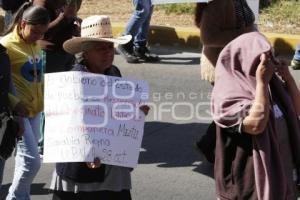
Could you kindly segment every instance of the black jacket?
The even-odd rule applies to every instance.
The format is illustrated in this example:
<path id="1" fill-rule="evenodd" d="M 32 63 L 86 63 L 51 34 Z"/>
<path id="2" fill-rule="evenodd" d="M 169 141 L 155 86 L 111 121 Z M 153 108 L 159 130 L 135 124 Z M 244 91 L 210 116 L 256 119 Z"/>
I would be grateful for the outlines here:
<path id="1" fill-rule="evenodd" d="M 1 45 L 0 46 L 0 113 L 7 112 L 9 112 L 9 102 L 8 95 L 10 87 L 11 78 L 11 74 L 10 63 L 9 58 L 6 52 L 6 48 Z"/>
<path id="2" fill-rule="evenodd" d="M 2 0 L 2 6 L 3 10 L 10 11 L 12 11 L 14 14 L 22 5 L 23 4 L 29 0 Z"/>
<path id="3" fill-rule="evenodd" d="M 6 52 L 6 48 L 4 48 L 0 43 L 0 129 L 6 123 L 6 128 L 1 130 L 2 131 L 0 134 L 3 134 L 3 137 L 0 143 L 0 158 L 5 160 L 10 157 L 15 147 L 18 128 L 18 124 L 13 120 L 12 121 L 11 114 L 10 103 L 9 101 L 8 94 L 10 90 L 11 76 L 11 69 L 9 58 Z M 6 122 L 6 117 L 9 117 L 9 120 Z"/>

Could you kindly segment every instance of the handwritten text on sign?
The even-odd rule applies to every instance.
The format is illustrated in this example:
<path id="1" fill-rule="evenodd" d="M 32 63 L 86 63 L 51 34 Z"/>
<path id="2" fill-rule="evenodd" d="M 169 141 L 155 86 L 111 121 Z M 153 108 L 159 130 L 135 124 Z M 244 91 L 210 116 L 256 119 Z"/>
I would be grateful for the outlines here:
<path id="1" fill-rule="evenodd" d="M 148 85 L 143 81 L 132 81 L 121 78 L 94 74 L 82 72 L 64 72 L 47 74 L 45 80 L 45 114 L 46 118 L 45 129 L 45 143 L 44 162 L 84 162 L 93 161 L 95 157 L 99 157 L 102 163 L 120 166 L 133 167 L 137 165 L 140 147 L 143 136 L 144 120 L 144 115 L 138 108 L 148 100 L 149 89 Z"/>

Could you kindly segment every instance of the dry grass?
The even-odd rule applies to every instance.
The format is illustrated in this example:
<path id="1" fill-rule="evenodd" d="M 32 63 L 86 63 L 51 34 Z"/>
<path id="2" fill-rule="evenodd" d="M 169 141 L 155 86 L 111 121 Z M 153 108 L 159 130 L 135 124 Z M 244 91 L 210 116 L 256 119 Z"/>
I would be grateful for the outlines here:
<path id="1" fill-rule="evenodd" d="M 259 27 L 261 31 L 280 33 L 300 34 L 300 3 L 293 0 L 288 1 L 282 1 L 275 4 L 267 9 L 263 10 L 260 16 Z M 132 13 L 132 0 L 83 0 L 83 4 L 78 16 L 85 17 L 90 15 L 99 14 L 104 14 L 110 16 L 114 24 L 119 23 L 126 24 Z M 182 27 L 194 27 L 193 17 L 193 13 L 183 14 L 173 14 L 175 13 L 166 14 L 165 10 L 160 6 L 156 6 L 152 17 L 151 24 L 154 25 L 158 25 Z"/>
<path id="2" fill-rule="evenodd" d="M 300 34 L 300 2 L 298 2 L 294 0 L 282 0 L 284 1 L 279 1 L 267 8 L 262 11 L 260 18 L 259 26 L 262 31 L 275 32 L 281 33 Z"/>
<path id="3" fill-rule="evenodd" d="M 300 2 L 295 0 L 282 0 L 277 2 L 270 7 L 263 10 L 260 15 L 260 19 L 258 25 L 260 30 L 264 32 L 284 33 L 295 34 L 300 34 Z M 126 24 L 132 13 L 133 8 L 132 5 L 132 0 L 83 0 L 83 4 L 79 13 L 79 16 L 83 18 L 92 15 L 99 14 L 108 15 L 111 17 L 113 24 Z M 166 9 L 161 6 L 156 6 L 152 17 L 151 24 L 154 25 L 159 25 L 175 27 L 194 27 L 193 16 L 191 9 L 185 14 L 166 13 Z M 0 9 L 0 14 L 3 15 L 3 11 Z"/>
<path id="4" fill-rule="evenodd" d="M 80 11 L 78 16 L 84 17 L 95 14 L 102 14 L 110 16 L 113 23 L 119 23 L 126 24 L 132 13 L 132 9 L 133 9 L 132 5 L 131 0 L 84 0 Z M 165 14 L 165 11 L 156 7 L 152 17 L 151 24 L 154 25 L 178 26 L 184 27 L 188 27 L 193 26 L 193 16 L 190 14 L 179 14 L 181 15 L 173 14 Z"/>

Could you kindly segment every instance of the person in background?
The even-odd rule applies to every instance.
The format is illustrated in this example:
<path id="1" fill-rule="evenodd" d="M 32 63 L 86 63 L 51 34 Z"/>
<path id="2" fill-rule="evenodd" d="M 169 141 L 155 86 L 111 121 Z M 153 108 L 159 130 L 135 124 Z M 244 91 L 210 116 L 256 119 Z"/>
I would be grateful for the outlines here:
<path id="1" fill-rule="evenodd" d="M 201 32 L 201 41 L 203 45 L 201 59 L 201 78 L 209 82 L 213 85 L 214 81 L 215 66 L 220 53 L 223 48 L 226 45 L 235 38 L 244 33 L 256 30 L 254 23 L 255 17 L 252 11 L 245 0 L 215 0 L 209 3 L 197 3 L 195 13 L 195 23 Z M 209 162 L 214 163 L 215 133 L 215 124 L 213 121 L 209 126 L 204 136 L 195 144 L 197 149 L 201 151 Z"/>
<path id="2" fill-rule="evenodd" d="M 80 36 L 80 20 L 77 16 L 78 6 L 77 1 L 57 0 L 59 1 L 47 0 L 34 0 L 32 4 L 41 6 L 47 9 L 49 13 L 50 18 L 50 22 L 48 30 L 40 41 L 40 45 L 45 53 L 46 61 L 46 66 L 45 73 L 68 71 L 75 61 L 74 55 L 71 55 L 65 51 L 62 46 L 65 41 L 75 36 Z"/>
<path id="3" fill-rule="evenodd" d="M 215 162 L 215 176 L 217 197 L 222 200 L 229 199 L 269 200 L 274 199 L 287 199 L 296 200 L 298 196 L 297 191 L 297 181 L 299 184 L 300 156 L 300 130 L 299 126 L 300 106 L 300 93 L 286 63 L 274 57 L 273 48 L 264 36 L 258 32 L 244 34 L 229 43 L 221 52 L 216 67 L 215 82 L 211 101 L 212 115 L 217 127 Z"/>
<path id="4" fill-rule="evenodd" d="M 1 44 L 0 47 L 0 60 L 1 64 L 0 73 L 0 83 L 0 91 L 2 91 L 0 94 L 0 100 L 1 98 L 0 105 L 0 123 L 2 128 L 2 115 L 10 115 L 11 111 L 10 104 L 9 93 L 12 92 L 11 89 L 12 84 L 11 81 L 11 75 L 9 59 L 7 53 L 6 55 L 6 50 Z M 0 189 L 2 183 L 4 167 L 5 166 L 5 162 L 4 160 L 0 158 Z M 13 104 L 16 104 L 17 100 L 14 98 Z"/>
<path id="5" fill-rule="evenodd" d="M 9 27 L 10 23 L 12 22 L 14 13 L 18 11 L 17 10 L 26 2 L 28 2 L 31 0 L 2 0 L 2 1 L 1 5 L 2 9 L 6 11 L 5 14 L 5 27 Z"/>
<path id="6" fill-rule="evenodd" d="M 16 14 L 13 22 L 8 30 L 8 34 L 1 39 L 0 43 L 6 48 L 11 64 L 12 77 L 16 90 L 16 97 L 23 103 L 24 107 L 23 109 L 28 110 L 28 114 L 24 118 L 24 132 L 21 140 L 18 141 L 17 146 L 17 150 L 15 158 L 15 168 L 13 180 L 6 198 L 8 200 L 16 199 L 21 200 L 30 199 L 30 188 L 33 181 L 40 168 L 40 160 L 37 146 L 39 137 L 40 119 L 40 113 L 43 109 L 43 87 L 42 52 L 40 47 L 37 42 L 40 38 L 41 39 L 48 28 L 49 22 L 49 17 L 48 12 L 45 8 L 38 6 L 34 6 L 28 2 L 23 4 Z"/>
<path id="7" fill-rule="evenodd" d="M 75 36 L 80 36 L 80 27 L 81 19 L 77 18 L 77 13 L 81 5 L 81 0 L 59 0 L 55 1 L 51 0 L 33 0 L 33 4 L 41 6 L 47 9 L 49 13 L 50 17 L 50 23 L 48 29 L 43 38 L 39 41 L 41 46 L 43 50 L 43 56 L 45 61 L 44 65 L 44 69 L 45 73 L 61 72 L 70 70 L 70 67 L 75 63 L 75 57 L 65 51 L 62 46 L 65 41 Z M 44 130 L 44 115 L 42 112 L 41 119 L 41 137 L 39 143 L 39 151 L 41 158 L 43 154 Z"/>
<path id="8" fill-rule="evenodd" d="M 130 173 L 132 169 L 125 167 L 114 166 L 101 164 L 101 160 L 99 158 L 95 158 L 95 162 L 91 163 L 57 163 L 56 168 L 53 174 L 52 182 L 50 188 L 53 192 L 53 200 L 97 200 L 101 199 L 110 200 L 130 200 L 131 196 L 130 192 L 131 186 L 131 178 Z M 114 57 L 114 43 L 119 44 L 124 44 L 130 41 L 131 36 L 125 36 L 118 38 L 113 38 L 112 33 L 110 20 L 108 16 L 99 15 L 101 16 L 92 16 L 83 20 L 81 30 L 82 32 L 81 37 L 76 37 L 72 39 L 68 40 L 64 43 L 64 49 L 71 54 L 80 54 L 82 58 L 79 63 L 74 65 L 72 70 L 121 77 L 121 74 L 119 70 L 116 66 L 112 65 Z M 141 109 L 147 115 L 149 108 L 148 106 L 142 106 Z"/>
<path id="9" fill-rule="evenodd" d="M 21 137 L 23 133 L 24 129 L 24 122 L 22 117 L 20 116 L 24 116 L 28 115 L 28 111 L 24 108 L 24 106 L 21 101 L 16 98 L 15 95 L 15 90 L 11 77 L 11 67 L 10 63 L 9 58 L 6 52 L 6 48 L 4 47 L 0 44 L 0 92 L 1 90 L 0 97 L 1 101 L 0 102 L 0 117 L 1 131 L 7 131 L 10 133 L 8 134 L 13 134 L 11 128 L 7 126 L 7 130 L 3 130 L 2 127 L 5 126 L 4 122 L 3 121 L 6 117 L 10 117 L 13 115 L 13 111 L 17 116 L 13 116 L 19 123 L 18 132 L 18 136 Z M 5 160 L 0 158 L 0 189 L 1 187 L 3 178 L 3 174 L 5 165 Z M 0 146 L 2 146 L 2 144 L 0 141 Z M 1 139 L 3 142 L 3 137 Z M 0 154 L 2 153 L 1 151 Z"/>
<path id="10" fill-rule="evenodd" d="M 213 83 L 214 75 L 214 68 L 216 64 L 219 54 L 224 47 L 226 45 L 235 38 L 244 33 L 256 30 L 254 23 L 255 17 L 252 11 L 245 0 L 215 0 L 209 3 L 197 3 L 195 14 L 195 22 L 196 26 L 200 29 L 201 33 L 201 37 L 200 38 L 203 45 L 202 55 L 201 62 L 201 75 L 202 79 L 206 80 Z M 220 10 L 216 14 L 215 10 Z"/>
<path id="11" fill-rule="evenodd" d="M 300 44 L 298 44 L 298 45 L 293 58 L 291 62 L 291 67 L 295 70 L 299 70 L 300 68 Z"/>
<path id="12" fill-rule="evenodd" d="M 150 0 L 133 0 L 134 12 L 129 21 L 125 30 L 124 35 L 132 35 L 132 39 L 129 43 L 124 45 L 119 45 L 116 50 L 123 56 L 128 63 L 149 62 L 156 62 L 159 60 L 158 56 L 150 52 L 146 45 L 147 45 L 148 35 L 152 13 L 153 13 L 153 6 Z"/>

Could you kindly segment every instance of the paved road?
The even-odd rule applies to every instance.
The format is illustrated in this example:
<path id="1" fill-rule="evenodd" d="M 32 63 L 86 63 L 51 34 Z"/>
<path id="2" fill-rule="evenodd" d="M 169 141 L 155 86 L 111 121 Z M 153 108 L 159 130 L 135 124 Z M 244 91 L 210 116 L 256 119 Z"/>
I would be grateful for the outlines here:
<path id="1" fill-rule="evenodd" d="M 151 91 L 151 105 L 152 109 L 148 117 L 145 128 L 145 133 L 140 156 L 139 165 L 132 173 L 132 181 L 133 187 L 132 191 L 133 199 L 138 200 L 215 200 L 214 191 L 214 182 L 212 176 L 212 166 L 203 160 L 202 156 L 193 148 L 193 143 L 204 134 L 206 128 L 210 120 L 207 113 L 209 110 L 208 102 L 210 97 L 211 87 L 208 83 L 200 80 L 200 69 L 199 65 L 200 59 L 200 54 L 191 52 L 162 48 L 156 48 L 155 51 L 160 54 L 161 62 L 154 64 L 127 64 L 118 54 L 115 58 L 115 64 L 121 69 L 123 76 L 130 78 L 146 80 L 150 83 Z M 48 188 L 53 167 L 51 164 L 44 164 L 41 169 L 32 186 L 32 200 L 42 200 L 51 199 Z M 4 182 L 4 186 L 0 192 L 0 197 L 6 193 L 13 175 L 14 159 L 10 159 L 7 163 L 5 170 Z M 299 73 L 294 76 L 300 77 Z"/>

